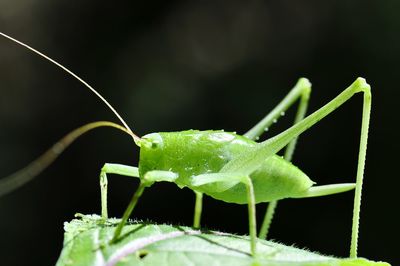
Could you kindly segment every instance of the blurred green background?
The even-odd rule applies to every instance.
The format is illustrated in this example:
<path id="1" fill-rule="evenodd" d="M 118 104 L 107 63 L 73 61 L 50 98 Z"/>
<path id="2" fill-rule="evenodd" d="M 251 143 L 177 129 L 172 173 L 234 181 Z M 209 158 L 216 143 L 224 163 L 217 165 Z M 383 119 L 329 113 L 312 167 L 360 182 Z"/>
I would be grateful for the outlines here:
<path id="1" fill-rule="evenodd" d="M 69 67 L 100 91 L 118 110 L 137 134 L 188 129 L 222 129 L 244 133 L 258 121 L 282 99 L 300 76 L 308 77 L 314 85 L 309 110 L 314 111 L 342 91 L 359 76 L 365 77 L 373 88 L 373 106 L 363 196 L 359 244 L 359 256 L 398 264 L 399 210 L 398 138 L 399 90 L 397 79 L 400 59 L 400 1 L 238 1 L 106 1 L 0 0 L 0 30 L 26 42 Z M 112 129 L 100 129 L 81 138 L 48 169 L 35 180 L 17 191 L 0 199 L 0 265 L 53 265 L 62 249 L 63 221 L 71 220 L 75 213 L 100 213 L 98 174 L 104 162 L 115 162 L 138 165 L 138 151 L 129 138 Z M 30 162 L 66 133 L 83 124 L 98 120 L 116 120 L 110 111 L 82 85 L 59 69 L 6 39 L 0 39 L 0 175 L 5 177 Z M 281 201 L 271 231 L 271 237 L 286 244 L 294 244 L 327 254 L 347 257 L 350 241 L 353 192 L 324 198 Z M 358 95 L 332 115 L 301 136 L 293 161 L 319 184 L 355 181 L 361 113 L 362 97 Z M 187 225 L 191 225 L 194 196 L 188 189 L 180 189 L 170 184 L 158 184 L 146 192 L 134 213 L 134 218 Z M 246 206 L 228 204 L 205 197 L 203 225 L 212 229 L 247 234 Z M 121 177 L 110 177 L 109 213 L 120 217 L 137 185 L 137 180 Z M 293 119 L 292 109 L 265 137 L 269 137 L 287 128 Z M 260 204 L 257 209 L 260 222 L 266 205 Z"/>

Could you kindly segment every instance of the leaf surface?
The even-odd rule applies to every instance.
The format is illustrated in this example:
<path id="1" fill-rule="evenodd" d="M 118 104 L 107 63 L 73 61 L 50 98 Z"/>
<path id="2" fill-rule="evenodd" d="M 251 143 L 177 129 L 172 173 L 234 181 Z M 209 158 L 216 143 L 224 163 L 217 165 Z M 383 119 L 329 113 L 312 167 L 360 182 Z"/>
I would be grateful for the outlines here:
<path id="1" fill-rule="evenodd" d="M 305 250 L 276 243 L 271 241 L 259 240 L 257 246 L 258 255 L 254 259 L 249 253 L 250 244 L 248 236 L 241 236 L 213 231 L 202 231 L 194 230 L 188 227 L 139 223 L 131 223 L 124 227 L 121 238 L 118 242 L 110 245 L 109 242 L 112 238 L 115 227 L 119 220 L 115 219 L 110 219 L 105 222 L 97 215 L 82 215 L 80 219 L 75 219 L 70 222 L 66 222 L 64 226 L 65 230 L 64 246 L 56 266 L 63 266 L 73 265 L 114 266 L 142 265 L 147 266 L 216 266 L 220 265 L 239 266 L 341 266 L 389 266 L 388 263 L 370 261 L 362 258 L 352 259 L 343 259 L 322 255 Z"/>

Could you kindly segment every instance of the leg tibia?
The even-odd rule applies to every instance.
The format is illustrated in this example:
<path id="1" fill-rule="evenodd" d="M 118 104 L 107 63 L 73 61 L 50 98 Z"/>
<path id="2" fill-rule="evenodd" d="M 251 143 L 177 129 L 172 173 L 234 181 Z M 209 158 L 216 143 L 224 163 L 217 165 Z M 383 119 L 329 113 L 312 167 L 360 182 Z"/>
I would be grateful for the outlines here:
<path id="1" fill-rule="evenodd" d="M 264 219 L 260 229 L 259 236 L 260 239 L 267 239 L 267 238 L 272 221 L 273 218 L 277 207 L 278 202 L 277 200 L 275 201 L 271 201 L 268 205 L 266 212 L 264 216 Z"/>
<path id="2" fill-rule="evenodd" d="M 366 154 L 368 134 L 370 116 L 371 108 L 371 92 L 369 87 L 365 87 L 363 91 L 364 93 L 363 113 L 362 118 L 361 135 L 360 140 L 358 162 L 356 184 L 354 200 L 353 215 L 352 232 L 350 252 L 350 257 L 354 258 L 357 257 L 358 234 L 359 230 L 359 222 L 361 202 L 361 194 L 363 181 L 363 177 L 365 165 Z"/>
<path id="3" fill-rule="evenodd" d="M 107 176 L 105 172 L 101 171 L 100 176 L 100 180 L 101 198 L 101 215 L 103 219 L 108 219 L 108 209 L 107 205 L 108 203 L 107 199 L 108 185 L 108 181 Z"/>
<path id="4" fill-rule="evenodd" d="M 294 125 L 295 124 L 302 120 L 305 116 L 307 109 L 311 91 L 311 84 L 305 79 L 300 79 L 297 86 L 293 89 L 294 91 L 298 88 L 300 95 L 293 95 L 297 97 L 300 96 L 300 100 L 294 121 Z M 264 217 L 264 220 L 261 227 L 259 237 L 263 239 L 267 238 L 270 226 L 276 210 L 277 205 L 277 201 L 271 201 L 268 205 L 266 213 Z M 293 156 L 294 151 L 297 141 L 298 137 L 294 137 L 291 141 L 286 147 L 284 155 L 285 160 L 291 161 Z M 290 94 L 289 95 L 285 98 L 289 98 Z"/>
<path id="5" fill-rule="evenodd" d="M 257 233 L 256 224 L 256 219 L 255 198 L 253 185 L 251 180 L 249 176 L 244 175 L 240 173 L 212 173 L 210 174 L 205 174 L 193 177 L 190 187 L 193 189 L 199 188 L 197 189 L 201 190 L 203 185 L 204 186 L 211 185 L 220 183 L 227 183 L 226 186 L 222 185 L 221 187 L 228 187 L 232 185 L 232 181 L 237 182 L 243 183 L 246 187 L 247 193 L 248 213 L 249 227 L 250 241 L 251 239 L 250 247 L 251 253 L 254 257 L 256 254 Z M 206 187 L 210 190 L 210 186 Z"/>
<path id="6" fill-rule="evenodd" d="M 138 188 L 134 194 L 124 213 L 122 218 L 115 231 L 111 243 L 117 241 L 122 231 L 123 227 L 126 223 L 140 198 L 143 193 L 145 188 L 150 186 L 156 182 L 166 181 L 169 182 L 174 182 L 178 178 L 178 174 L 168 171 L 160 171 L 156 170 L 147 172 L 141 180 Z"/>
<path id="7" fill-rule="evenodd" d="M 195 203 L 194 213 L 193 226 L 194 228 L 198 229 L 200 228 L 202 209 L 202 203 L 203 193 L 195 191 L 196 198 Z"/>
<path id="8" fill-rule="evenodd" d="M 246 133 L 244 135 L 249 138 L 255 140 L 265 132 L 274 123 L 281 117 L 283 113 L 295 103 L 297 99 L 301 98 L 301 103 L 300 101 L 299 112 L 302 108 L 300 106 L 304 106 L 304 114 L 307 107 L 307 104 L 311 90 L 311 83 L 305 78 L 300 78 L 293 89 L 289 92 L 279 104 L 259 122 L 252 128 Z"/>
<path id="9" fill-rule="evenodd" d="M 115 174 L 132 177 L 139 177 L 138 168 L 136 167 L 129 166 L 118 164 L 114 164 L 106 163 L 102 168 L 100 174 L 100 178 L 101 200 L 101 212 L 102 218 L 107 219 L 108 217 L 107 199 L 108 187 L 108 181 L 107 174 Z"/>

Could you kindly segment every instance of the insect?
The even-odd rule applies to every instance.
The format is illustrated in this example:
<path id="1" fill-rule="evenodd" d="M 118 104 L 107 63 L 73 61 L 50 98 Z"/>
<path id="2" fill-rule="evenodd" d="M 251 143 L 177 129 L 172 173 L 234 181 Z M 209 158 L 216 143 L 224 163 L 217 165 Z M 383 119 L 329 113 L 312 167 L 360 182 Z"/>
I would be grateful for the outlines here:
<path id="1" fill-rule="evenodd" d="M 26 167 L 12 175 L 0 181 L 0 195 L 6 194 L 29 181 L 43 170 L 70 144 L 78 137 L 93 129 L 104 126 L 117 128 L 130 135 L 140 150 L 139 167 L 116 164 L 105 164 L 101 170 L 100 177 L 102 216 L 105 220 L 108 216 L 107 205 L 107 174 L 116 174 L 139 178 L 140 183 L 115 231 L 111 244 L 119 239 L 122 230 L 145 189 L 158 182 L 172 182 L 181 187 L 188 187 L 196 193 L 193 227 L 200 227 L 203 193 L 224 202 L 248 205 L 248 212 L 250 243 L 250 251 L 254 257 L 257 253 L 257 236 L 255 212 L 255 204 L 262 202 L 270 202 L 259 236 L 264 239 L 267 235 L 277 201 L 286 198 L 301 198 L 323 196 L 339 193 L 355 189 L 350 256 L 357 257 L 357 246 L 361 193 L 366 153 L 371 104 L 371 92 L 370 87 L 363 78 L 358 78 L 347 88 L 332 100 L 310 115 L 305 116 L 311 90 L 311 84 L 306 78 L 301 78 L 294 87 L 274 109 L 244 135 L 229 132 L 210 130 L 205 131 L 191 130 L 176 132 L 164 132 L 147 134 L 141 138 L 134 134 L 127 124 L 112 106 L 92 87 L 71 71 L 52 59 L 27 45 L 1 32 L 2 36 L 21 45 L 55 64 L 77 79 L 99 97 L 114 113 L 124 126 L 111 122 L 103 121 L 86 124 L 68 134 L 43 155 Z M 290 162 L 298 136 L 317 123 L 359 92 L 363 93 L 364 99 L 357 173 L 356 182 L 316 186 L 306 174 Z M 299 100 L 299 103 L 294 125 L 281 133 L 262 142 L 254 141 L 290 107 Z M 284 158 L 277 155 L 279 151 L 287 146 Z"/>

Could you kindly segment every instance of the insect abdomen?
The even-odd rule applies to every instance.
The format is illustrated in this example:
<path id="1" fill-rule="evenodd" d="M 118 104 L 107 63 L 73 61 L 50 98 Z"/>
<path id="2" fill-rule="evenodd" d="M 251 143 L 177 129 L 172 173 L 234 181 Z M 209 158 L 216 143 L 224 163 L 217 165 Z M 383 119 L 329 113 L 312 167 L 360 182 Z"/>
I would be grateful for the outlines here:
<path id="1" fill-rule="evenodd" d="M 257 203 L 262 202 L 268 202 L 285 198 L 289 198 L 301 193 L 310 188 L 313 184 L 310 178 L 295 166 L 281 157 L 276 155 L 267 158 L 264 164 L 250 176 L 253 183 L 256 201 Z M 241 183 L 225 191 L 217 193 L 213 192 L 206 193 L 212 197 L 227 202 L 241 204 L 246 204 L 247 200 L 246 187 Z"/>

